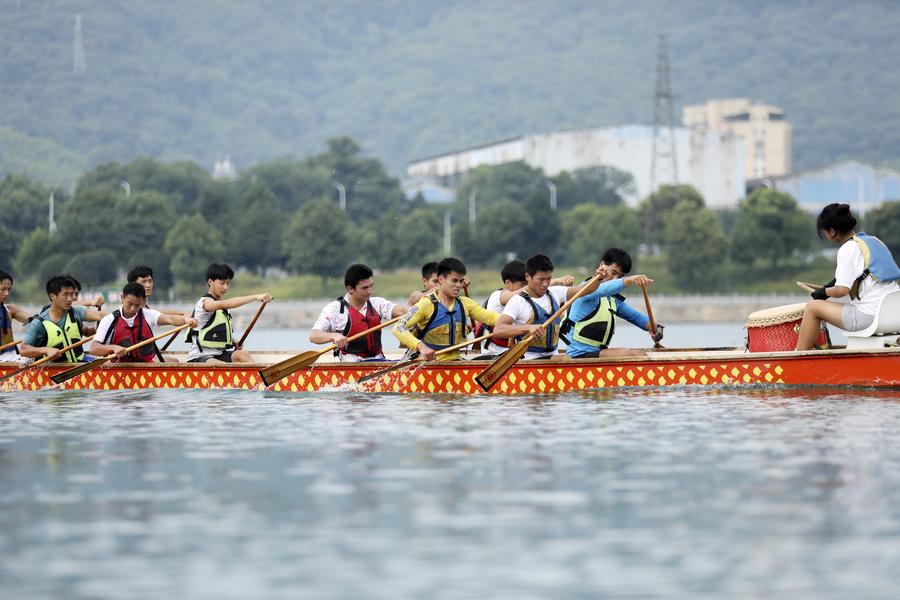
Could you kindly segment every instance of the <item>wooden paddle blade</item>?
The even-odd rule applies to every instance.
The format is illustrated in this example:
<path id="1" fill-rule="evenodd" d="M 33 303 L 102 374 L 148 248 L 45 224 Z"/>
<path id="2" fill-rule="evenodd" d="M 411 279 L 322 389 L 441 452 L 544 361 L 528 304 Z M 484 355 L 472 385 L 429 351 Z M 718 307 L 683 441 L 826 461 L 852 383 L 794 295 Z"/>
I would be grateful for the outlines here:
<path id="1" fill-rule="evenodd" d="M 94 368 L 99 365 L 94 363 L 99 363 L 101 364 L 108 361 L 103 359 L 99 359 L 94 361 L 84 363 L 67 370 L 51 376 L 51 380 L 56 384 L 62 383 Z"/>
<path id="2" fill-rule="evenodd" d="M 531 336 L 521 341 L 511 348 L 502 354 L 478 375 L 474 379 L 485 392 L 489 391 L 522 356 L 526 353 L 531 341 Z"/>
<path id="3" fill-rule="evenodd" d="M 258 372 L 267 388 L 283 378 L 301 369 L 311 365 L 326 351 L 307 351 L 300 354 L 260 370 Z"/>

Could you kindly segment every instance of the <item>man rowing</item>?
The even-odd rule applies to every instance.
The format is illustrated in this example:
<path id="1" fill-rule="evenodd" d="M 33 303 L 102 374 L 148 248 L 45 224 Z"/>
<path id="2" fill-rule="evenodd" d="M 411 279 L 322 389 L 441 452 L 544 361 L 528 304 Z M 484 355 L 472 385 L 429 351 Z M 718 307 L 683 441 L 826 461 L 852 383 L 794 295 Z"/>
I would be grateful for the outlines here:
<path id="1" fill-rule="evenodd" d="M 76 294 L 75 284 L 69 277 L 56 276 L 47 281 L 45 288 L 51 304 L 32 319 L 24 335 L 20 350 L 22 355 L 29 358 L 40 358 L 48 355 L 51 359 L 66 362 L 79 362 L 85 359 L 84 349 L 80 346 L 61 354 L 61 350 L 79 341 L 84 337 L 83 322 L 98 322 L 109 313 L 101 311 L 88 311 L 87 307 L 73 304 Z"/>
<path id="2" fill-rule="evenodd" d="M 27 323 L 30 318 L 28 312 L 17 306 L 5 303 L 12 291 L 14 281 L 12 275 L 0 269 L 0 345 L 10 344 L 14 341 L 13 336 L 12 323 L 14 319 L 22 323 Z M 0 352 L 0 362 L 15 361 L 19 355 L 19 350 L 13 346 Z"/>
<path id="3" fill-rule="evenodd" d="M 431 261 L 422 266 L 421 273 L 422 289 L 411 293 L 407 301 L 407 306 L 414 306 L 423 297 L 439 286 L 437 268 L 438 263 Z"/>
<path id="4" fill-rule="evenodd" d="M 374 275 L 372 269 L 362 264 L 353 264 L 348 267 L 344 276 L 346 293 L 325 306 L 314 324 L 309 336 L 311 342 L 317 344 L 335 344 L 336 354 L 342 362 L 354 362 L 370 360 L 385 360 L 382 347 L 381 329 L 351 342 L 346 339 L 368 330 L 405 313 L 408 307 L 404 305 L 397 305 L 381 297 L 374 296 Z"/>
<path id="5" fill-rule="evenodd" d="M 482 306 L 488 310 L 498 314 L 502 313 L 508 301 L 520 291 L 527 283 L 524 261 L 517 259 L 507 263 L 501 271 L 501 280 L 504 286 L 491 293 Z M 485 341 L 481 354 L 477 359 L 492 359 L 509 348 L 509 339 L 494 336 Z M 574 277 L 568 275 L 552 279 L 550 285 L 571 286 L 574 282 Z M 492 327 L 480 323 L 474 334 L 477 338 L 484 333 L 493 331 Z"/>
<path id="6" fill-rule="evenodd" d="M 91 349 L 91 354 L 98 356 L 107 356 L 113 353 L 118 360 L 130 362 L 153 362 L 155 358 L 160 362 L 166 362 L 155 343 L 140 348 L 128 353 L 127 348 L 155 336 L 154 329 L 159 325 L 181 325 L 188 322 L 193 327 L 198 326 L 197 319 L 186 318 L 182 315 L 168 315 L 146 307 L 146 294 L 144 286 L 136 282 L 126 283 L 122 291 L 122 303 L 119 309 L 100 320 Z"/>
<path id="7" fill-rule="evenodd" d="M 558 310 L 560 305 L 580 291 L 586 284 L 573 286 L 551 285 L 554 266 L 550 258 L 541 253 L 528 259 L 525 264 L 526 286 L 508 301 L 494 328 L 495 335 L 502 338 L 523 338 L 534 333 L 535 337 L 524 356 L 524 360 L 553 358 L 556 354 L 558 345 L 560 317 L 550 321 L 549 317 Z M 588 293 L 598 289 L 599 280 L 588 285 Z M 596 274 L 602 274 L 598 268 Z"/>
<path id="8" fill-rule="evenodd" d="M 224 299 L 234 277 L 234 271 L 226 264 L 212 263 L 208 268 L 206 273 L 208 292 L 198 300 L 191 315 L 198 323 L 188 331 L 187 340 L 190 346 L 186 362 L 201 363 L 253 363 L 250 352 L 236 346 L 233 338 L 232 319 L 229 310 L 257 301 L 265 304 L 272 300 L 271 294 L 264 293 Z"/>
<path id="9" fill-rule="evenodd" d="M 392 332 L 404 347 L 410 350 L 419 352 L 425 360 L 435 360 L 437 351 L 455 345 L 465 340 L 467 334 L 466 321 L 469 316 L 490 326 L 495 324 L 499 315 L 482 307 L 472 299 L 461 295 L 466 279 L 466 267 L 458 258 L 446 258 L 438 263 L 438 289 L 424 297 L 402 318 L 395 324 Z M 460 358 L 459 350 L 440 355 L 440 361 L 453 360 Z"/>
<path id="10" fill-rule="evenodd" d="M 632 267 L 631 257 L 626 251 L 616 248 L 609 248 L 602 256 L 598 271 L 603 273 L 600 286 L 595 290 L 577 299 L 570 308 L 566 319 L 562 325 L 561 334 L 568 345 L 566 352 L 570 358 L 645 356 L 646 352 L 640 349 L 618 348 L 609 348 L 615 329 L 615 321 L 617 316 L 644 330 L 650 330 L 650 320 L 646 315 L 628 305 L 621 293 L 624 287 L 635 285 L 650 285 L 654 281 L 643 274 L 627 276 Z M 657 324 L 656 331 L 650 332 L 651 339 L 658 343 L 663 337 L 663 325 Z"/>

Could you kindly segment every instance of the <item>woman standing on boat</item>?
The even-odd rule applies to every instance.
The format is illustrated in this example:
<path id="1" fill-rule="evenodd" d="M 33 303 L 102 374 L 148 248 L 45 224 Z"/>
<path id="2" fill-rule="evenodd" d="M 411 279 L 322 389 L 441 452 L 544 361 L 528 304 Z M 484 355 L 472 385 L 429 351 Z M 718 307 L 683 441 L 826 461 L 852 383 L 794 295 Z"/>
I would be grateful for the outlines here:
<path id="1" fill-rule="evenodd" d="M 833 203 L 824 208 L 817 219 L 817 228 L 820 238 L 826 238 L 839 245 L 835 278 L 831 283 L 812 292 L 813 300 L 807 303 L 800 328 L 796 350 L 808 350 L 814 347 L 822 320 L 846 331 L 860 331 L 870 326 L 874 320 L 881 299 L 890 292 L 897 289 L 897 282 L 900 278 L 900 271 L 889 250 L 878 238 L 854 231 L 858 221 L 851 214 L 849 205 Z M 834 298 L 839 302 L 827 302 Z"/>

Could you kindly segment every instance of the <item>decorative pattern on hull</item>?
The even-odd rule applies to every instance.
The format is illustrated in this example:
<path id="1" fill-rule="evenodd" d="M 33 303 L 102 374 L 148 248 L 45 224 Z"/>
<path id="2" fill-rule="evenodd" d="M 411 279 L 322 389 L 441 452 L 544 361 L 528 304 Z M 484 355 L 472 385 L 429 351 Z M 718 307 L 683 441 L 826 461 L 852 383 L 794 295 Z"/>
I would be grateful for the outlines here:
<path id="1" fill-rule="evenodd" d="M 778 384 L 797 385 L 858 385 L 880 387 L 900 387 L 900 356 L 899 352 L 825 354 L 716 356 L 704 361 L 699 358 L 639 359 L 553 363 L 546 361 L 516 364 L 489 393 L 509 395 L 545 393 L 620 387 Z M 273 385 L 273 391 L 307 392 L 325 389 L 352 389 L 365 392 L 477 394 L 482 393 L 474 378 L 487 366 L 484 362 L 461 361 L 393 372 L 360 385 L 356 384 L 357 378 L 385 367 L 377 364 L 328 364 L 296 372 Z M 203 366 L 180 364 L 152 365 L 124 364 L 101 367 L 66 382 L 60 388 L 108 390 L 158 388 L 215 389 L 263 389 L 257 370 L 263 365 L 232 366 L 228 365 Z M 50 376 L 65 368 L 54 366 L 23 373 L 3 383 L 1 390 L 36 390 L 51 387 Z M 0 375 L 13 371 L 13 367 L 0 367 Z"/>

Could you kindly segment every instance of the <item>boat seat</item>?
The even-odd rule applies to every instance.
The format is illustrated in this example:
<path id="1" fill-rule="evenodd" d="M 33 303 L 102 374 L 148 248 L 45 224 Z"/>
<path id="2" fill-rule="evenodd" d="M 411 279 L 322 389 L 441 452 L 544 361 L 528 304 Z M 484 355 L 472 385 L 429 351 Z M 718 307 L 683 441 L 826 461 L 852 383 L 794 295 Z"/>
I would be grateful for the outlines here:
<path id="1" fill-rule="evenodd" d="M 862 330 L 854 332 L 846 332 L 848 349 L 871 348 L 882 348 L 888 345 L 900 343 L 900 287 L 883 297 L 877 309 L 874 321 L 870 326 Z"/>

